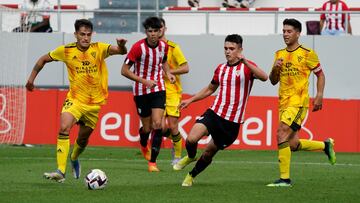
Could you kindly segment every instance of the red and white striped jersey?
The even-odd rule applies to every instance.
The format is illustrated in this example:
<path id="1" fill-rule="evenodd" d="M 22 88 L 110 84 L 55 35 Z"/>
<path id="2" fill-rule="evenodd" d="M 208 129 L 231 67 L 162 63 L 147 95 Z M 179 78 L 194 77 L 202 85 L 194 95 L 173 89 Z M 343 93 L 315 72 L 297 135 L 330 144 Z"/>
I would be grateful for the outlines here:
<path id="1" fill-rule="evenodd" d="M 222 64 L 219 64 L 214 73 L 212 84 L 218 84 L 220 88 L 217 96 L 212 106 L 210 107 L 216 114 L 225 119 L 237 123 L 243 123 L 245 109 L 247 102 L 253 83 L 254 77 L 251 71 L 247 66 L 242 63 L 238 63 L 232 66 L 230 66 L 226 63 Z M 256 66 L 258 66 L 253 62 L 248 60 L 248 62 Z"/>
<path id="2" fill-rule="evenodd" d="M 154 88 L 150 88 L 138 82 L 134 82 L 133 89 L 133 94 L 136 96 L 162 91 L 165 91 L 165 86 L 163 78 L 163 73 L 162 69 L 163 63 L 165 63 L 167 59 L 168 47 L 167 43 L 163 41 L 159 41 L 158 45 L 155 47 L 150 47 L 147 42 L 145 38 L 137 42 L 133 45 L 126 58 L 125 61 L 126 64 L 130 65 L 134 64 L 134 68 L 133 72 L 138 76 L 147 80 L 152 80 L 157 82 L 157 84 Z"/>
<path id="3" fill-rule="evenodd" d="M 345 20 L 346 16 L 345 14 L 333 13 L 322 13 L 320 17 L 321 20 L 325 20 L 326 21 L 325 26 L 326 29 L 331 30 L 345 30 Z M 322 7 L 322 10 L 327 11 L 333 11 L 333 12 L 337 11 L 341 12 L 342 11 L 348 11 L 349 9 L 347 5 L 342 1 L 340 0 L 338 3 L 334 4 L 333 4 L 329 1 L 325 2 Z M 350 15 L 348 15 L 348 20 L 350 20 Z"/>

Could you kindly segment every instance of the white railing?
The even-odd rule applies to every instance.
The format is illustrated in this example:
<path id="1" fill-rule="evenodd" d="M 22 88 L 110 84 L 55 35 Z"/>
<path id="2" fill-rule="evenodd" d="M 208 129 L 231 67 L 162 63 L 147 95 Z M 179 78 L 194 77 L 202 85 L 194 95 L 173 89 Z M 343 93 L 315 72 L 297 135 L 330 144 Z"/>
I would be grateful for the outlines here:
<path id="1" fill-rule="evenodd" d="M 313 8 L 263 8 L 241 9 L 228 9 L 215 7 L 203 8 L 177 7 L 167 8 L 163 10 L 155 9 L 141 9 L 139 5 L 137 9 L 105 9 L 89 10 L 81 8 L 73 9 L 60 9 L 62 8 L 47 10 L 29 10 L 17 9 L 17 13 L 26 12 L 32 12 L 39 13 L 46 12 L 51 14 L 51 24 L 54 30 L 60 32 L 73 33 L 73 22 L 79 18 L 93 18 L 95 13 L 130 14 L 136 14 L 137 24 L 135 32 L 142 32 L 141 19 L 142 15 L 147 14 L 162 15 L 167 22 L 168 30 L 168 34 L 188 34 L 192 35 L 203 34 L 208 34 L 223 35 L 224 33 L 235 32 L 253 35 L 264 35 L 281 33 L 282 19 L 292 17 L 299 19 L 305 26 L 305 22 L 311 20 L 319 20 L 322 13 L 344 13 L 351 16 L 351 23 L 354 35 L 360 35 L 360 8 L 351 8 L 350 11 L 340 12 L 331 12 Z M 12 23 L 3 20 L 6 16 L 6 12 L 0 9 L 0 31 L 9 31 L 9 29 L 5 29 L 3 24 L 7 23 L 18 27 L 19 19 L 14 19 Z M 348 23 L 346 17 L 346 24 Z"/>

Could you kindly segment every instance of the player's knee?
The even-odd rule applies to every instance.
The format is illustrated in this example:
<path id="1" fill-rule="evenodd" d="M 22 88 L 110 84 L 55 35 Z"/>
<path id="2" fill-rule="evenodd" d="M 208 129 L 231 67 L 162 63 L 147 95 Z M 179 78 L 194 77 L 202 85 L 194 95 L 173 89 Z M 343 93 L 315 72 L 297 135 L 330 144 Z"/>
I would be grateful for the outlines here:
<path id="1" fill-rule="evenodd" d="M 280 127 L 279 127 L 277 131 L 277 139 L 278 143 L 282 143 L 283 142 L 288 141 L 289 134 L 286 128 Z"/>
<path id="2" fill-rule="evenodd" d="M 69 134 L 70 132 L 71 126 L 66 124 L 61 124 L 60 127 L 59 133 L 64 134 Z"/>
<path id="3" fill-rule="evenodd" d="M 153 121 L 152 124 L 153 129 L 161 129 L 162 128 L 162 124 L 160 119 L 159 121 Z"/>
<path id="4" fill-rule="evenodd" d="M 140 126 L 139 133 L 140 134 L 146 134 L 150 133 L 151 129 L 150 127 L 146 127 L 142 126 L 141 128 Z"/>
<path id="5" fill-rule="evenodd" d="M 186 141 L 186 145 L 191 146 L 193 146 L 197 144 L 197 142 L 193 139 L 192 139 L 189 137 L 187 137 Z"/>
<path id="6" fill-rule="evenodd" d="M 202 155 L 202 158 L 204 161 L 210 163 L 208 162 L 212 162 L 213 155 L 214 154 L 208 151 L 204 151 Z"/>
<path id="7" fill-rule="evenodd" d="M 169 123 L 169 129 L 170 129 L 172 134 L 177 134 L 178 130 L 178 126 L 177 123 Z"/>
<path id="8" fill-rule="evenodd" d="M 298 140 L 296 141 L 290 141 L 289 143 L 291 151 L 298 151 L 300 146 L 300 142 Z"/>
<path id="9" fill-rule="evenodd" d="M 88 138 L 82 138 L 78 137 L 77 141 L 76 141 L 79 146 L 83 148 L 85 148 L 87 146 L 88 142 Z"/>

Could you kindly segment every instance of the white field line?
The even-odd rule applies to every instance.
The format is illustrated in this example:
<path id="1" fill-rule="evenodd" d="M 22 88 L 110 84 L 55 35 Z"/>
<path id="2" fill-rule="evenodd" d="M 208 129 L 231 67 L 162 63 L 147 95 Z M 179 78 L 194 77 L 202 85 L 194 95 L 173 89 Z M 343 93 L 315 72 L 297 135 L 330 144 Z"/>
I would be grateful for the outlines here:
<path id="1" fill-rule="evenodd" d="M 276 165 L 278 164 L 278 162 L 256 161 L 226 160 L 214 160 L 213 163 L 226 164 L 246 164 L 261 165 L 265 164 Z M 81 158 L 81 160 L 86 161 L 113 161 L 124 162 L 141 163 L 145 161 L 142 159 L 124 159 L 104 158 Z M 45 157 L 0 157 L 0 160 L 55 160 L 55 158 Z M 327 162 L 291 162 L 292 165 L 314 165 L 325 166 L 329 166 L 331 165 Z M 360 164 L 354 163 L 336 163 L 335 166 L 356 167 L 360 167 Z M 169 159 L 158 159 L 158 161 L 163 162 L 171 162 L 171 160 Z"/>

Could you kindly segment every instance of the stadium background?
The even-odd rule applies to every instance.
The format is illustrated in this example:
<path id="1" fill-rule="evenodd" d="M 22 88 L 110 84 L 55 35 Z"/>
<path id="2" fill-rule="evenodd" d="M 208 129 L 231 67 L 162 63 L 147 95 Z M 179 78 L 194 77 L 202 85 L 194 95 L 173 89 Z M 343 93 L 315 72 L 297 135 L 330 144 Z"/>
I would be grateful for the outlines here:
<path id="1" fill-rule="evenodd" d="M 353 36 L 330 37 L 320 36 L 302 36 L 301 41 L 304 45 L 317 51 L 326 74 L 326 84 L 324 108 L 321 112 L 311 113 L 301 133 L 302 137 L 322 140 L 329 136 L 336 139 L 336 150 L 342 152 L 360 152 L 360 104 L 359 81 L 357 77 L 360 71 L 356 62 L 357 50 L 360 44 L 360 32 L 359 13 L 354 13 L 352 17 Z M 196 22 L 203 25 L 204 16 L 197 16 L 204 14 L 191 11 L 192 14 L 164 13 L 164 18 L 168 21 L 169 33 L 168 38 L 179 43 L 189 61 L 191 70 L 183 79 L 185 97 L 196 92 L 208 83 L 216 65 L 224 61 L 223 52 L 224 29 L 229 33 L 244 34 L 244 55 L 253 60 L 267 72 L 270 72 L 274 52 L 284 47 L 282 38 L 274 28 L 274 24 L 268 26 L 266 19 L 273 22 L 273 17 L 261 16 L 254 21 L 250 20 L 254 14 L 244 15 L 221 14 L 221 16 L 213 16 L 213 20 L 209 22 L 209 28 L 198 26 L 189 22 Z M 137 117 L 130 90 L 130 82 L 120 75 L 120 67 L 125 57 L 117 56 L 108 59 L 110 95 L 108 104 L 102 110 L 99 122 L 95 132 L 92 136 L 90 144 L 106 146 L 137 146 L 137 130 L 140 122 Z M 65 94 L 64 88 L 68 86 L 66 69 L 62 63 L 51 63 L 40 74 L 36 82 L 41 88 L 32 93 L 27 93 L 27 104 L 26 123 L 24 143 L 35 144 L 55 144 L 60 110 Z M 234 149 L 276 149 L 277 105 L 277 88 L 267 84 L 255 83 L 246 116 L 246 121 L 239 135 L 238 139 L 232 147 Z M 28 75 L 38 57 L 59 45 L 74 41 L 73 34 L 73 20 L 68 19 L 92 15 L 80 13 L 76 15 L 66 12 L 62 17 L 60 26 L 63 33 L 30 33 L 26 71 Z M 195 104 L 183 112 L 181 128 L 185 137 L 194 121 L 210 104 L 211 98 Z M 296 7 L 319 7 L 323 1 L 295 1 L 281 1 L 282 5 L 277 1 L 264 1 L 260 4 L 253 6 Z M 127 34 L 106 34 L 100 32 L 93 36 L 93 41 L 115 42 L 115 38 L 120 36 L 128 39 L 128 48 L 136 41 L 145 36 L 141 33 Z M 291 16 L 300 18 L 303 22 L 310 19 L 318 19 L 319 14 L 309 12 L 310 18 L 307 13 L 283 14 L 278 20 Z M 86 9 L 99 9 L 98 1 L 76 1 L 80 7 L 86 5 Z M 1 39 L 17 41 L 16 36 L 1 32 Z M 51 22 L 53 27 L 57 31 L 57 23 L 56 14 L 52 13 Z M 315 90 L 313 76 L 311 76 L 310 93 L 313 97 Z M 359 1 L 346 1 L 350 7 L 360 7 Z M 202 1 L 205 6 L 219 6 L 211 4 L 218 1 Z M 8 1 L 2 0 L 0 3 L 16 4 L 20 1 Z M 218 24 L 227 21 L 234 24 L 225 24 L 226 29 Z M 14 54 L 8 60 L 17 60 L 18 56 Z M 74 4 L 74 1 L 62 1 L 63 4 Z M 179 1 L 178 6 L 184 6 L 185 1 Z M 242 24 L 236 24 L 237 20 L 241 20 Z M 165 142 L 165 147 L 169 147 L 169 142 Z M 184 15 L 190 16 L 184 20 Z M 206 143 L 206 139 L 200 143 Z M 192 19 L 202 19 L 198 21 Z M 71 133 L 76 134 L 76 130 Z"/>

